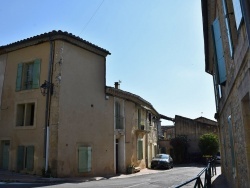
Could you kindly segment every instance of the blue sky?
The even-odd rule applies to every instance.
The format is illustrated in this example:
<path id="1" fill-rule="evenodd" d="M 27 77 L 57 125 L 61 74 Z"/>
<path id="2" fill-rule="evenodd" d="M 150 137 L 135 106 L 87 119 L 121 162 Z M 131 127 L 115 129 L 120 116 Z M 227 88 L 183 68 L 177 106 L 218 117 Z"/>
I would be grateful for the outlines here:
<path id="1" fill-rule="evenodd" d="M 108 86 L 113 86 L 114 82 L 121 80 L 121 89 L 138 95 L 150 102 L 159 113 L 171 117 L 178 115 L 190 118 L 196 118 L 202 116 L 214 120 L 215 107 L 213 86 L 212 81 L 212 76 L 205 72 L 202 22 L 201 7 L 200 0 L 185 1 L 183 0 L 73 0 L 69 1 L 63 0 L 57 0 L 53 1 L 49 0 L 9 0 L 0 2 L 0 46 L 40 34 L 54 30 L 60 30 L 69 32 L 86 40 L 110 51 L 111 55 L 107 57 L 107 72 L 106 77 Z M 164 120 L 162 124 L 173 124 Z"/>

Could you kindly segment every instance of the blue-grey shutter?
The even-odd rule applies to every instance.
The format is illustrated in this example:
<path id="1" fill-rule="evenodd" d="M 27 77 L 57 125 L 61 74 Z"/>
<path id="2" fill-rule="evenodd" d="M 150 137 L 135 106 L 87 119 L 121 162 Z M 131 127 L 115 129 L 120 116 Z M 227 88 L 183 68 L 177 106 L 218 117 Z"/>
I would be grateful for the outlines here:
<path id="1" fill-rule="evenodd" d="M 23 65 L 24 64 L 20 63 L 19 62 L 17 71 L 16 84 L 16 91 L 20 91 L 22 88 L 22 73 Z"/>
<path id="2" fill-rule="evenodd" d="M 33 71 L 32 86 L 33 89 L 41 87 L 40 86 L 40 82 L 39 84 L 40 78 L 40 59 L 36 59 L 34 62 Z"/>
<path id="3" fill-rule="evenodd" d="M 78 171 L 81 172 L 90 172 L 91 170 L 91 147 L 79 147 L 78 152 Z"/>
<path id="4" fill-rule="evenodd" d="M 27 162 L 26 166 L 28 170 L 33 170 L 34 166 L 34 146 L 27 146 L 27 155 L 26 153 Z"/>
<path id="5" fill-rule="evenodd" d="M 216 59 L 218 71 L 219 83 L 220 85 L 224 85 L 226 81 L 226 69 L 224 55 L 223 45 L 221 36 L 220 25 L 218 18 L 216 18 L 212 26 L 213 32 L 214 45 L 215 49 Z"/>
<path id="6" fill-rule="evenodd" d="M 24 167 L 24 151 L 25 147 L 23 146 L 18 146 L 17 151 L 17 171 L 19 171 L 23 169 Z"/>

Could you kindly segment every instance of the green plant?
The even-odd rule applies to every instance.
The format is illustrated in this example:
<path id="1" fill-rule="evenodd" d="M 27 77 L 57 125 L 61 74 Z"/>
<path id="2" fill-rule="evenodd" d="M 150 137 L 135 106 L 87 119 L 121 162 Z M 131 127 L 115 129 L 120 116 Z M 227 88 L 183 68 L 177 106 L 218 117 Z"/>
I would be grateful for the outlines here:
<path id="1" fill-rule="evenodd" d="M 135 169 L 135 166 L 132 164 L 128 166 L 127 169 L 127 173 L 130 174 L 134 173 Z"/>
<path id="2" fill-rule="evenodd" d="M 174 156 L 174 161 L 177 163 L 181 163 L 185 162 L 185 161 L 187 157 L 187 149 L 189 145 L 188 142 L 187 136 L 183 135 L 182 135 L 175 137 L 170 140 L 170 144 L 173 148 L 174 155 L 173 158 Z"/>
<path id="3" fill-rule="evenodd" d="M 199 140 L 199 144 L 198 145 L 200 149 L 203 156 L 212 156 L 216 155 L 217 151 L 218 153 L 219 147 L 219 141 L 217 135 L 216 135 L 212 133 L 209 133 L 202 135 Z"/>

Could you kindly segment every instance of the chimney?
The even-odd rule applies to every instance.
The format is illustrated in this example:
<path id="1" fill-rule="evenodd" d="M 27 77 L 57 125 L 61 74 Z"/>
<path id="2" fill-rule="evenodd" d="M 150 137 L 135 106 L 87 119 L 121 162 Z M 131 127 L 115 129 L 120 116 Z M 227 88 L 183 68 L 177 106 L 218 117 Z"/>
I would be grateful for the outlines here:
<path id="1" fill-rule="evenodd" d="M 115 89 L 120 89 L 120 83 L 119 82 L 115 82 Z"/>

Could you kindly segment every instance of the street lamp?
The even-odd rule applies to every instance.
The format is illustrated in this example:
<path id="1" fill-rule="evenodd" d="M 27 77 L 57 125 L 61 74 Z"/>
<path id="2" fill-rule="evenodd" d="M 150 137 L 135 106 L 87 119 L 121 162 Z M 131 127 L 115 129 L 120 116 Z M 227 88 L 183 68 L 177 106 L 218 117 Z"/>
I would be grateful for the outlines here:
<path id="1" fill-rule="evenodd" d="M 45 80 L 43 84 L 40 86 L 41 94 L 44 96 L 50 92 L 51 96 L 53 93 L 53 88 L 54 84 L 49 82 Z"/>

